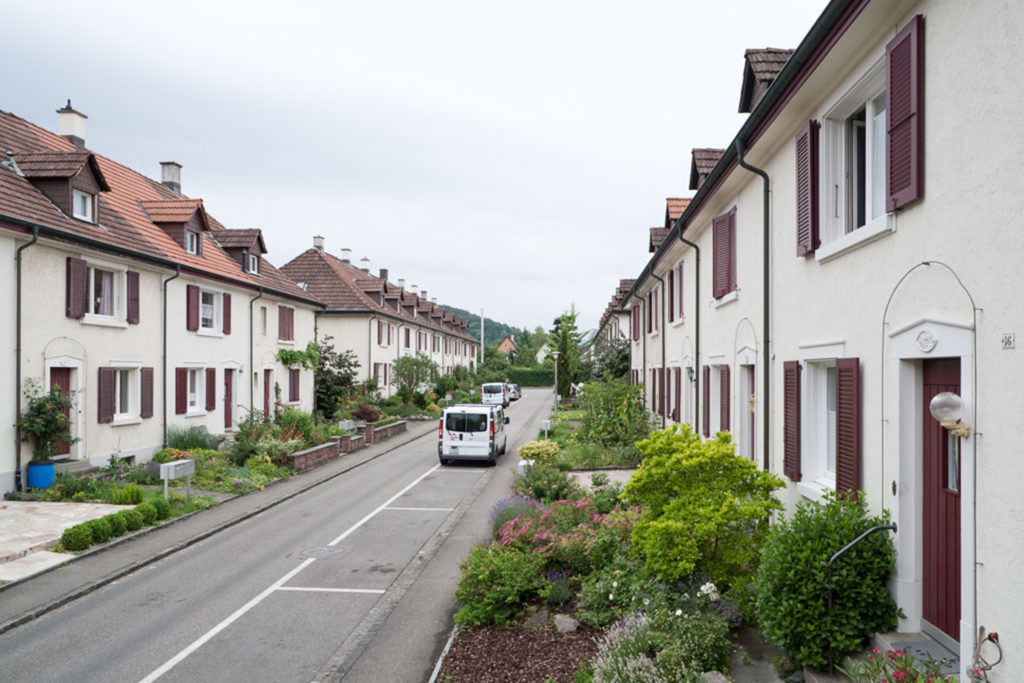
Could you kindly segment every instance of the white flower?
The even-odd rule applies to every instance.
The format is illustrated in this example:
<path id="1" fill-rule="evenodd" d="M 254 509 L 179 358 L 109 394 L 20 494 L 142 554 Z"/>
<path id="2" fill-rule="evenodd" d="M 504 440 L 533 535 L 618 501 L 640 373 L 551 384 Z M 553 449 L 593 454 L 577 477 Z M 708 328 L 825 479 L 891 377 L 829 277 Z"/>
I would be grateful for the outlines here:
<path id="1" fill-rule="evenodd" d="M 681 616 L 682 615 L 682 611 L 681 609 L 677 609 L 675 612 L 676 617 L 677 616 Z"/>
<path id="2" fill-rule="evenodd" d="M 711 582 L 709 582 L 700 587 L 700 594 L 706 596 L 712 600 L 718 600 L 719 597 L 716 586 Z"/>
<path id="3" fill-rule="evenodd" d="M 644 606 L 649 605 L 650 601 L 649 599 L 645 598 L 644 601 Z"/>
<path id="4" fill-rule="evenodd" d="M 617 581 L 613 581 L 613 588 L 617 587 Z"/>
<path id="5" fill-rule="evenodd" d="M 610 600 L 614 600 L 613 595 L 612 593 L 609 593 L 608 599 Z"/>

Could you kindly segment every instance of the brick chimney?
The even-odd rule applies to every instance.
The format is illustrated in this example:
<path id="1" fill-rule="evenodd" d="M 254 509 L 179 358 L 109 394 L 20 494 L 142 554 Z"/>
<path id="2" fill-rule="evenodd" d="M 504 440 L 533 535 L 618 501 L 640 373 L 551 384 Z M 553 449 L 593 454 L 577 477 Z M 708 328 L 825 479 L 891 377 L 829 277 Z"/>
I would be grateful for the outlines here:
<path id="1" fill-rule="evenodd" d="M 66 106 L 55 111 L 58 113 L 58 133 L 73 143 L 78 150 L 84 149 L 85 135 L 85 121 L 88 117 L 84 114 L 72 108 L 70 99 L 68 99 Z"/>
<path id="2" fill-rule="evenodd" d="M 176 194 L 181 194 L 181 170 L 182 166 L 176 162 L 171 161 L 160 162 L 161 168 L 161 183 Z"/>

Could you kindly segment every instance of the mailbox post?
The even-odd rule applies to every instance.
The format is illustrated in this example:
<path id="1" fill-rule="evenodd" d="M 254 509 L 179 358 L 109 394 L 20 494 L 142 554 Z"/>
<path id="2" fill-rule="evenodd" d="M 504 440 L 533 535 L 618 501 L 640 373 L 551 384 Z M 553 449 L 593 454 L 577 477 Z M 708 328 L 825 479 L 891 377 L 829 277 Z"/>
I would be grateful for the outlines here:
<path id="1" fill-rule="evenodd" d="M 169 497 L 168 488 L 170 480 L 183 477 L 187 477 L 187 497 L 190 498 L 191 490 L 191 476 L 195 471 L 195 464 L 193 460 L 187 459 L 160 464 L 160 476 L 164 483 L 164 496 L 166 501 Z"/>

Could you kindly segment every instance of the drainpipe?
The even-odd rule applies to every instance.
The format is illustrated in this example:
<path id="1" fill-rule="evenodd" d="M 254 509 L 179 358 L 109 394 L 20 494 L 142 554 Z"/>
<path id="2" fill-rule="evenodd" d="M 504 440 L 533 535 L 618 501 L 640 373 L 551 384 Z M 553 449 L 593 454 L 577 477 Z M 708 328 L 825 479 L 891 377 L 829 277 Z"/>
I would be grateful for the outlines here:
<path id="1" fill-rule="evenodd" d="M 17 249 L 15 258 L 16 262 L 16 356 L 15 361 L 16 369 L 14 406 L 16 410 L 16 416 L 20 421 L 21 413 L 21 379 L 22 305 L 22 252 L 37 243 L 39 236 L 39 227 L 33 225 L 32 240 L 21 246 Z M 15 487 L 18 492 L 23 491 L 22 473 L 21 442 L 22 436 L 20 428 L 16 427 L 15 438 L 16 467 L 15 472 Z"/>
<path id="2" fill-rule="evenodd" d="M 661 285 L 662 300 L 661 305 L 662 317 L 660 334 L 661 338 L 661 379 L 658 394 L 661 405 L 666 405 L 665 388 L 666 382 L 664 381 L 666 365 L 666 336 L 667 332 L 665 327 L 666 309 L 665 302 L 667 298 L 664 279 L 656 275 L 652 266 L 651 276 L 658 280 Z M 663 409 L 662 414 L 662 429 L 666 428 L 666 418 Z"/>
<path id="3" fill-rule="evenodd" d="M 679 241 L 692 248 L 695 252 L 695 304 L 694 308 L 695 314 L 695 341 L 694 394 L 694 411 L 693 430 L 696 435 L 700 433 L 699 421 L 701 416 L 700 407 L 700 344 L 701 337 L 700 332 L 700 247 L 695 243 L 683 237 L 683 226 L 679 226 Z"/>
<path id="4" fill-rule="evenodd" d="M 646 356 L 646 333 L 645 326 L 646 318 L 649 312 L 645 310 L 644 301 L 642 297 L 634 294 L 634 299 L 639 301 L 640 309 L 644 314 L 640 322 L 640 336 L 642 344 L 642 353 L 641 384 L 646 387 L 646 371 L 647 367 Z"/>
<path id="5" fill-rule="evenodd" d="M 257 372 L 254 363 L 254 316 L 253 314 L 255 302 L 263 298 L 264 294 L 264 288 L 260 287 L 258 296 L 254 298 L 250 299 L 250 318 L 249 340 L 250 352 L 250 378 L 249 382 L 250 386 L 250 395 L 249 416 L 252 417 L 254 409 L 254 392 L 255 388 L 251 373 Z"/>
<path id="6" fill-rule="evenodd" d="M 735 142 L 738 163 L 741 167 L 762 177 L 763 181 L 763 336 L 764 343 L 763 384 L 763 469 L 768 472 L 770 468 L 769 448 L 770 412 L 770 293 L 770 249 L 769 245 L 770 229 L 770 180 L 768 174 L 762 169 L 752 166 L 745 161 L 742 141 L 738 137 Z"/>
<path id="7" fill-rule="evenodd" d="M 162 447 L 167 447 L 167 397 L 168 393 L 167 384 L 167 332 L 168 328 L 167 321 L 167 286 L 169 282 L 180 277 L 181 269 L 179 265 L 176 269 L 175 275 L 163 281 L 163 312 L 162 357 L 162 429 Z"/>
<path id="8" fill-rule="evenodd" d="M 368 323 L 368 338 L 367 373 L 368 371 L 367 379 L 372 378 L 372 353 L 373 349 L 372 345 L 373 325 L 372 323 L 376 320 L 376 316 L 371 316 Z M 378 385 L 378 391 L 380 388 Z"/>

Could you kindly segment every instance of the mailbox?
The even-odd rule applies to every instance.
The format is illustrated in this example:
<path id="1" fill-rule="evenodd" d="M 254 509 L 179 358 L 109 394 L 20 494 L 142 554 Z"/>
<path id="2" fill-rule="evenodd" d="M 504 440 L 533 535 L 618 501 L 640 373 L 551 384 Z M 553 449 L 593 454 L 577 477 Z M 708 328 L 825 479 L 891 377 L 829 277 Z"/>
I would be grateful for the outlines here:
<path id="1" fill-rule="evenodd" d="M 168 489 L 169 481 L 176 478 L 187 477 L 187 497 L 190 498 L 191 490 L 190 484 L 191 476 L 195 471 L 195 461 L 188 459 L 184 460 L 177 460 L 170 462 L 160 464 L 160 476 L 164 483 L 164 491 L 165 501 L 169 496 Z"/>

